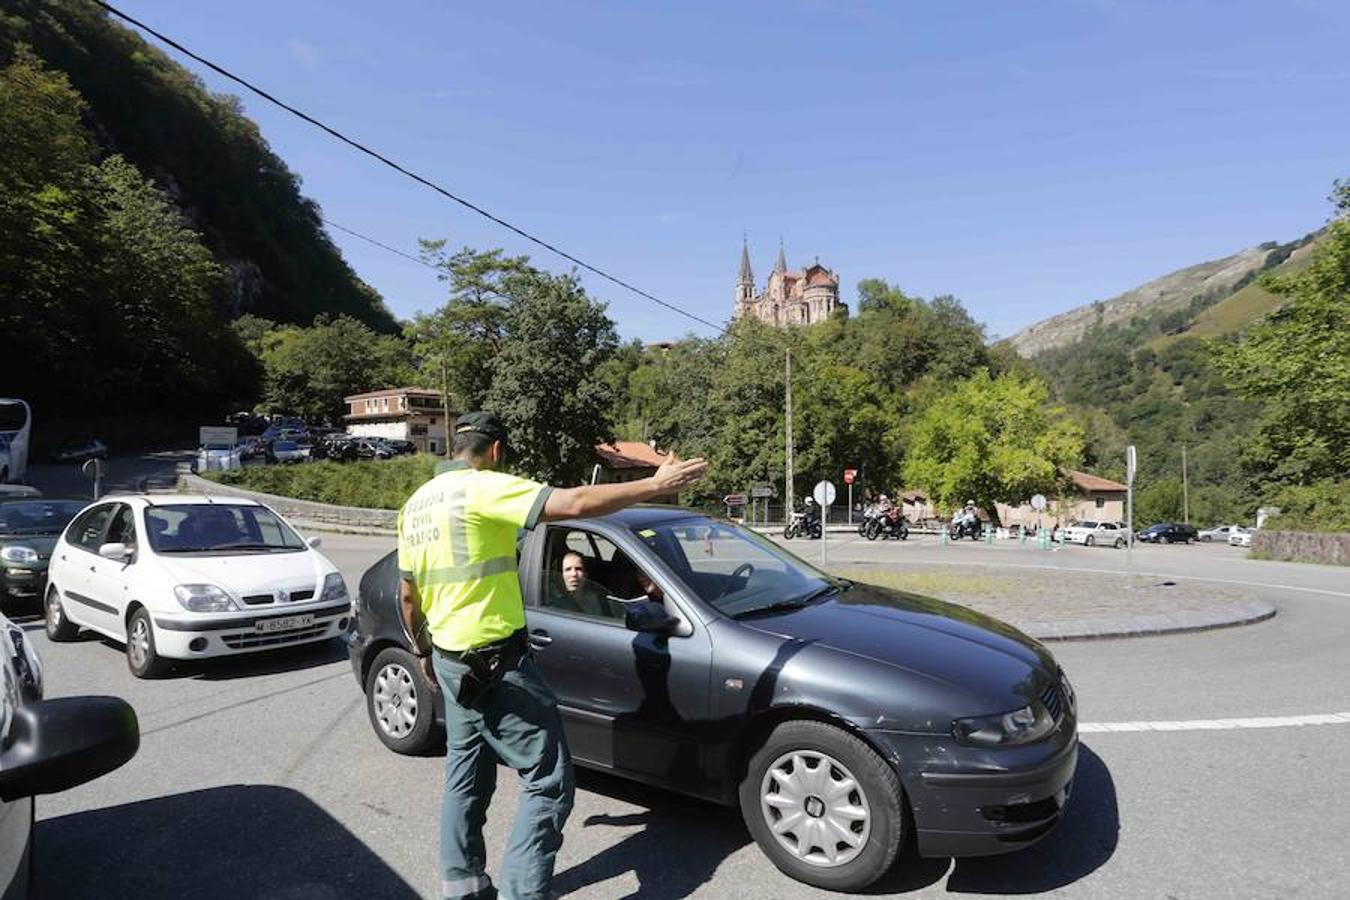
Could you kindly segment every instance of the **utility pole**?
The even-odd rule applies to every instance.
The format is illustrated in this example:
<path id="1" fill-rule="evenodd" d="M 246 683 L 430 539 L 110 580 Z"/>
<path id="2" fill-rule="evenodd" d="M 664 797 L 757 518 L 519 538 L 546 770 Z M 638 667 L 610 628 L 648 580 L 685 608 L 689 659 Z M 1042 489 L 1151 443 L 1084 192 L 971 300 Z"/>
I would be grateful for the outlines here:
<path id="1" fill-rule="evenodd" d="M 1188 486 L 1187 465 L 1187 453 L 1186 446 L 1183 442 L 1181 449 L 1182 453 L 1183 495 L 1183 516 L 1185 524 L 1189 524 Z"/>
<path id="2" fill-rule="evenodd" d="M 785 523 L 791 521 L 791 515 L 794 505 L 794 491 L 793 487 L 794 471 L 793 448 L 793 421 L 791 367 L 791 354 L 789 346 L 785 351 Z"/>

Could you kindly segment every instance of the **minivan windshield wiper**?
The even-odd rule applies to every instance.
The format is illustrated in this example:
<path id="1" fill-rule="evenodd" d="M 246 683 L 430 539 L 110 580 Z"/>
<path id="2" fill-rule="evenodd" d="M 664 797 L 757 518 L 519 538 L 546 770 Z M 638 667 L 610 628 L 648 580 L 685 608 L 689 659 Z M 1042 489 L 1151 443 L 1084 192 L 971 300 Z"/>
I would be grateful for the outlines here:
<path id="1" fill-rule="evenodd" d="M 734 614 L 733 618 L 739 619 L 754 615 L 766 614 L 787 611 L 804 608 L 822 597 L 836 593 L 841 590 L 841 585 L 835 584 L 829 584 L 801 597 L 777 601 L 764 605 L 743 610 Z M 848 583 L 843 589 L 852 584 Z"/>

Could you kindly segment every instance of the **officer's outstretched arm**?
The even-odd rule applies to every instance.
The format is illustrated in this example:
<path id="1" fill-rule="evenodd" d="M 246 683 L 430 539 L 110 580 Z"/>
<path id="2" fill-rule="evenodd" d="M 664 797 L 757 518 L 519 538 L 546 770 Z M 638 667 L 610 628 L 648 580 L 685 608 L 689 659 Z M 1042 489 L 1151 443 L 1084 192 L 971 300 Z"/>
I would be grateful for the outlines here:
<path id="1" fill-rule="evenodd" d="M 680 460 L 673 456 L 651 477 L 632 482 L 581 486 L 573 488 L 555 489 L 548 495 L 540 521 L 553 521 L 601 516 L 635 504 L 671 494 L 700 480 L 706 472 L 707 464 L 703 459 Z"/>

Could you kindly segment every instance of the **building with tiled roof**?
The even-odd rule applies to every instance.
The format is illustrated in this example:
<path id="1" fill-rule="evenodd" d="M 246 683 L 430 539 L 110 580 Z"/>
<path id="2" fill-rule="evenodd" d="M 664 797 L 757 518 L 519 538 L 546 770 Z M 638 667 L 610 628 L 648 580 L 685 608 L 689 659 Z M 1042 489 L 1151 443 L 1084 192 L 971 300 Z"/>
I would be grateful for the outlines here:
<path id="1" fill-rule="evenodd" d="M 736 290 L 735 318 L 750 316 L 770 325 L 781 327 L 789 325 L 808 325 L 824 321 L 840 310 L 847 312 L 847 308 L 839 299 L 839 276 L 817 261 L 801 270 L 788 270 L 782 245 L 764 291 L 756 292 L 747 243 L 743 243 L 740 269 Z"/>
<path id="2" fill-rule="evenodd" d="M 596 445 L 595 450 L 600 466 L 604 471 L 604 481 L 612 483 L 633 481 L 651 476 L 669 457 L 647 443 L 636 441 L 617 441 L 612 444 Z M 678 502 L 678 495 L 672 495 L 656 498 L 653 502 Z"/>
<path id="3" fill-rule="evenodd" d="M 1103 477 L 1074 470 L 1064 470 L 1062 474 L 1066 477 L 1070 490 L 1060 497 L 1050 497 L 1046 511 L 1038 512 L 1028 502 L 1016 505 L 997 504 L 999 519 L 1003 525 L 1035 526 L 1038 522 L 1045 526 L 1066 525 L 1081 521 L 1122 521 L 1125 516 L 1126 485 Z"/>

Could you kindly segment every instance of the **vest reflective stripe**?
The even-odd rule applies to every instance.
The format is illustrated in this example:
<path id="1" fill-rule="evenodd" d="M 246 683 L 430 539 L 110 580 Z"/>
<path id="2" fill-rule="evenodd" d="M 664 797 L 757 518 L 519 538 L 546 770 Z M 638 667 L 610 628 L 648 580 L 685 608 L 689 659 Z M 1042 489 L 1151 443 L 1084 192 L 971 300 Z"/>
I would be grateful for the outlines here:
<path id="1" fill-rule="evenodd" d="M 417 580 L 419 584 L 452 584 L 509 572 L 516 573 L 516 561 L 513 557 L 496 557 L 483 561 L 456 566 L 427 569 L 418 575 Z"/>
<path id="2" fill-rule="evenodd" d="M 465 521 L 467 509 L 467 485 L 461 477 L 450 490 L 447 499 L 449 546 L 451 558 L 460 567 L 469 557 L 468 534 Z"/>

